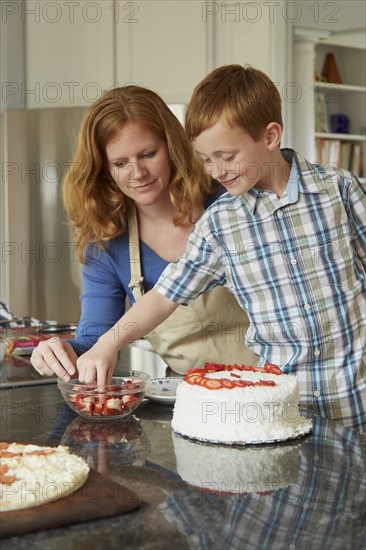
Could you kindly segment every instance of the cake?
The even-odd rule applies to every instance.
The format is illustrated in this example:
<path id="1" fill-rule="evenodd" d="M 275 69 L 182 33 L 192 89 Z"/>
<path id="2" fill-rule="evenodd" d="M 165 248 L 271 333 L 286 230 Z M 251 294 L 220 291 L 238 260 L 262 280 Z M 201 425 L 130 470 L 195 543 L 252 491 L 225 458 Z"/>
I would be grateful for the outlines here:
<path id="1" fill-rule="evenodd" d="M 299 444 L 289 443 L 278 444 L 274 447 L 269 445 L 240 447 L 232 446 L 220 446 L 194 441 L 173 433 L 173 442 L 177 465 L 177 472 L 184 481 L 206 492 L 215 492 L 228 494 L 267 493 L 296 484 L 298 476 L 299 456 Z"/>
<path id="2" fill-rule="evenodd" d="M 296 376 L 283 374 L 280 368 L 267 363 L 263 368 L 241 365 L 228 365 L 212 363 L 206 363 L 203 369 L 191 369 L 177 389 L 172 421 L 172 428 L 176 433 L 199 440 L 227 444 L 247 444 L 278 441 L 296 438 L 309 432 L 313 423 L 299 414 L 299 388 Z"/>

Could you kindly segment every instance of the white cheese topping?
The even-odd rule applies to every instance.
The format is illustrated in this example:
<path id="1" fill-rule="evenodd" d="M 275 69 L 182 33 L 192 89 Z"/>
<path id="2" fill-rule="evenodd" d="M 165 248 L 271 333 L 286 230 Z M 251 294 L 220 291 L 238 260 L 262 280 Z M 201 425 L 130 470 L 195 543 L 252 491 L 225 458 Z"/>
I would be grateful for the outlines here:
<path id="1" fill-rule="evenodd" d="M 32 445 L 24 445 L 13 443 L 6 448 L 1 460 L 1 467 L 6 469 L 3 479 L 15 477 L 15 481 L 11 483 L 0 483 L 0 510 L 5 511 L 24 508 L 39 505 L 69 496 L 83 485 L 88 477 L 89 467 L 81 457 L 70 454 L 67 447 L 61 446 L 55 448 Z M 47 451 L 47 454 L 30 454 L 38 451 Z M 14 453 L 13 457 L 6 456 L 7 453 Z"/>

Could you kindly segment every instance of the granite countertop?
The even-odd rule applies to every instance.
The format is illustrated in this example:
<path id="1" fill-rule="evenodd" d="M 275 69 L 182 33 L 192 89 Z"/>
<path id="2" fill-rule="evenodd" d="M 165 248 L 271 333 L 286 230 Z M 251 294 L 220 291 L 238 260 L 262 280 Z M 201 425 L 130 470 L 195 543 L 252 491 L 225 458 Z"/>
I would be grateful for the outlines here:
<path id="1" fill-rule="evenodd" d="M 91 467 L 133 490 L 144 501 L 140 509 L 125 515 L 9 538 L 2 541 L 2 548 L 19 550 L 34 547 L 47 550 L 71 548 L 123 548 L 127 550 L 143 550 L 172 548 L 176 550 L 195 549 L 294 549 L 324 548 L 357 550 L 364 548 L 366 519 L 365 506 L 366 483 L 365 474 L 366 438 L 337 424 L 315 417 L 313 433 L 298 440 L 275 445 L 236 448 L 199 444 L 171 433 L 172 406 L 158 404 L 145 400 L 130 419 L 123 422 L 93 423 L 82 420 L 67 407 L 55 384 L 1 389 L 1 440 L 50 445 L 64 444 L 86 459 Z"/>

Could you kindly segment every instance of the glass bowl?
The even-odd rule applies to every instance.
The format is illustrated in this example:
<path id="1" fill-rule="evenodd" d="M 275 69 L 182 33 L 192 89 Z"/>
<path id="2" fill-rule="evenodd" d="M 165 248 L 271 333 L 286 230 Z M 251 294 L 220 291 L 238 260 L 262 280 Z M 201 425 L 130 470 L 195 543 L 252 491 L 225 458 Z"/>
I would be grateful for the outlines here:
<path id="1" fill-rule="evenodd" d="M 113 377 L 110 385 L 102 386 L 81 384 L 78 380 L 73 380 L 66 382 L 60 379 L 57 380 L 58 387 L 64 399 L 70 408 L 82 417 L 90 420 L 103 421 L 109 421 L 127 417 L 139 406 L 143 399 L 145 394 L 146 388 L 150 380 L 150 376 L 143 372 L 131 370 L 120 371 L 118 376 Z"/>

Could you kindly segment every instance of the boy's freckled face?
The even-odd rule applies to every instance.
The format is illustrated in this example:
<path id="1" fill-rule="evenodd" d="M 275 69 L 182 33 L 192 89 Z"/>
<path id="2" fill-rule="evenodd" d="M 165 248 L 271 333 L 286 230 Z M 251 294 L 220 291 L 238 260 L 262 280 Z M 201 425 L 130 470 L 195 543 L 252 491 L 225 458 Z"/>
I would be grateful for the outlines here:
<path id="1" fill-rule="evenodd" d="M 216 124 L 202 132 L 193 142 L 193 147 L 203 162 L 207 173 L 222 184 L 231 195 L 240 195 L 248 191 L 254 186 L 268 188 L 270 155 L 267 146 L 265 133 L 259 141 L 255 142 L 251 136 L 238 127 L 230 127 L 222 117 Z"/>

